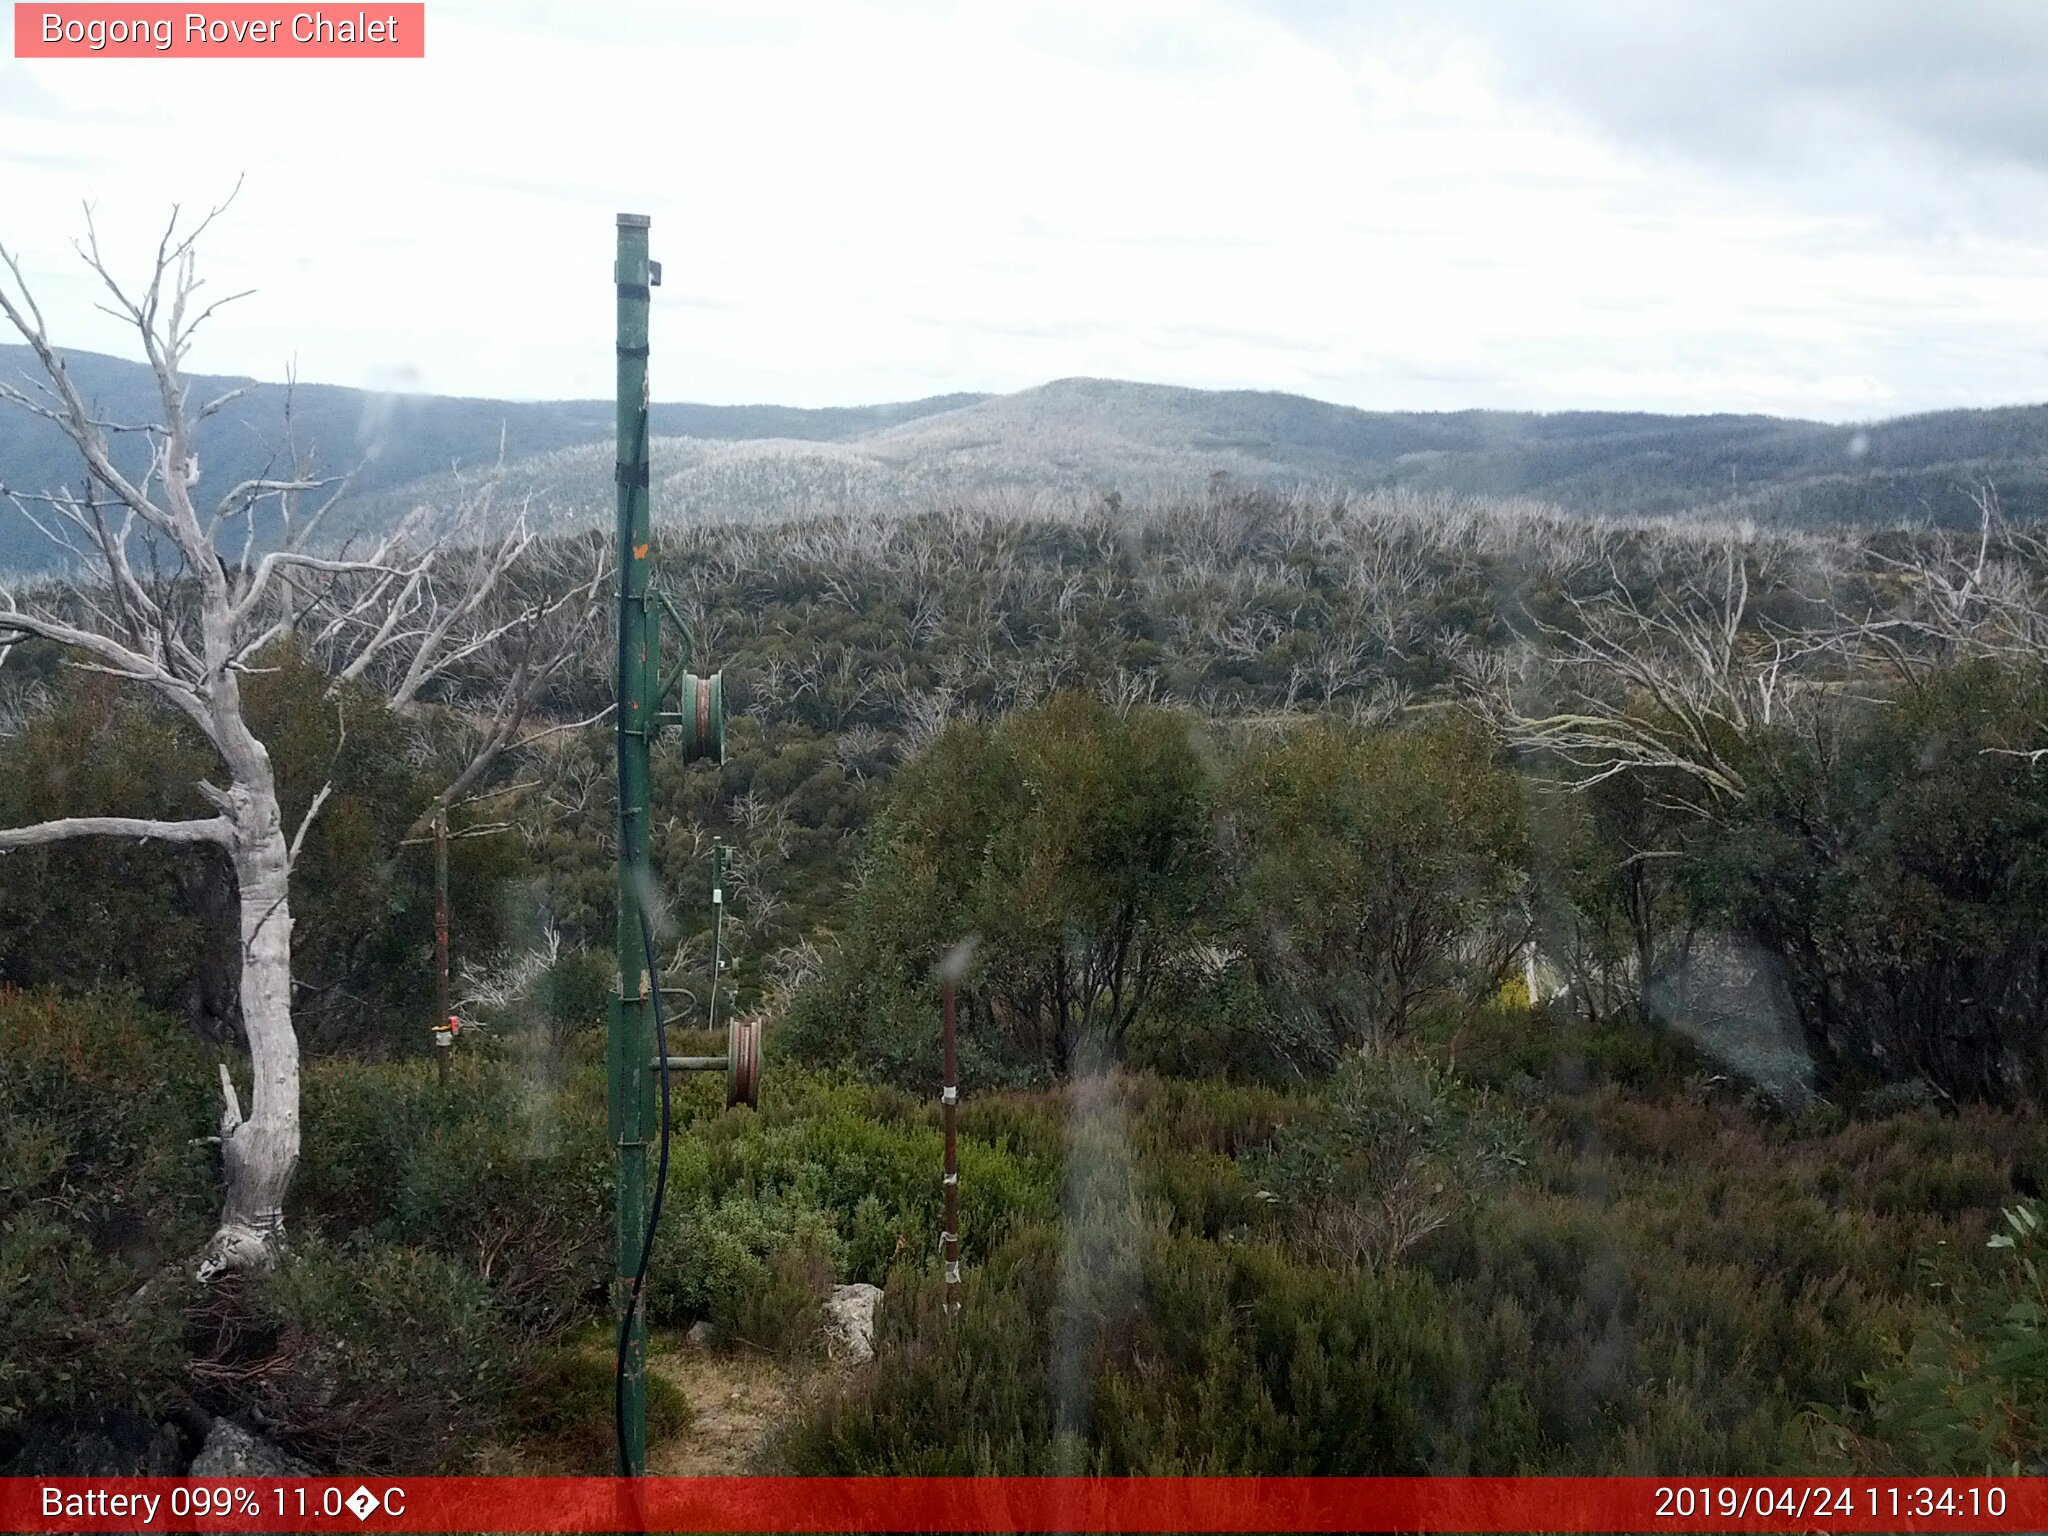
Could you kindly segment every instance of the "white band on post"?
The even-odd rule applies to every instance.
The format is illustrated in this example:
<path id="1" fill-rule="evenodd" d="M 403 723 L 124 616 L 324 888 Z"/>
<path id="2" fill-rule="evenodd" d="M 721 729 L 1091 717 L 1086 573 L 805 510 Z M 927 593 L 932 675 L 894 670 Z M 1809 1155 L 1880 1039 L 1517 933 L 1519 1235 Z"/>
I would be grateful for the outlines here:
<path id="1" fill-rule="evenodd" d="M 947 1086 L 942 1091 L 942 1104 L 949 1106 L 956 1105 L 958 1101 L 957 1094 L 957 1088 L 953 1086 Z"/>

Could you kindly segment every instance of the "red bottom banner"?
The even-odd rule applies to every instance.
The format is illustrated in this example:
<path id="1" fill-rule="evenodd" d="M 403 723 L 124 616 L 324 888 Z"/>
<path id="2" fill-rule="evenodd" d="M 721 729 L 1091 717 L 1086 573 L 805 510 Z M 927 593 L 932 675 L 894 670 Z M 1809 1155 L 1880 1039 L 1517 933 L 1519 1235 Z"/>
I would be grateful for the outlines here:
<path id="1" fill-rule="evenodd" d="M 2048 1531 L 2048 1479 L 1632 1478 L 1018 1478 L 462 1478 L 381 1477 L 194 1479 L 0 1478 L 0 1528 L 10 1532 L 1174 1532 L 1909 1532 Z"/>

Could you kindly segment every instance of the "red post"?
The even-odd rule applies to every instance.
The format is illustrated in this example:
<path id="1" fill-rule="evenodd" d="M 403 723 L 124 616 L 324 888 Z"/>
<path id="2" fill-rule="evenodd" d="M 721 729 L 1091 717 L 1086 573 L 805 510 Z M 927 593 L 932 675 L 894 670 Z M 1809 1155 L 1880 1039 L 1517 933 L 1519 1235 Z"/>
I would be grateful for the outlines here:
<path id="1" fill-rule="evenodd" d="M 449 962 L 448 832 L 446 814 L 437 815 L 434 825 L 435 847 L 435 925 L 437 980 L 436 984 L 437 1078 L 442 1085 L 446 1085 L 448 1052 L 453 1042 L 449 1035 L 437 1033 L 451 1029 Z"/>
<path id="2" fill-rule="evenodd" d="M 944 1226 L 942 1233 L 945 1283 L 945 1306 L 948 1317 L 957 1315 L 960 1272 L 956 1118 L 958 1095 L 957 1078 L 955 981 L 950 975 L 944 981 L 943 1032 Z"/>

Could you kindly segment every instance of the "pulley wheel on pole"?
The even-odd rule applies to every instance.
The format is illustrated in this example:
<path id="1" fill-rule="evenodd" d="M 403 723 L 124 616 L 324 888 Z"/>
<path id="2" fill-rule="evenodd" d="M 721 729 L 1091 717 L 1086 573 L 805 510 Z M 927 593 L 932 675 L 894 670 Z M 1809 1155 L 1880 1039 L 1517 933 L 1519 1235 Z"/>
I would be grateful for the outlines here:
<path id="1" fill-rule="evenodd" d="M 705 676 L 685 671 L 677 680 L 674 695 L 677 708 L 662 713 L 661 722 L 676 729 L 682 758 L 685 762 L 706 760 L 722 764 L 725 754 L 725 718 L 721 672 Z"/>
<path id="2" fill-rule="evenodd" d="M 728 1026 L 727 1107 L 743 1105 L 750 1108 L 758 1107 L 762 1020 L 757 1017 L 735 1020 Z"/>

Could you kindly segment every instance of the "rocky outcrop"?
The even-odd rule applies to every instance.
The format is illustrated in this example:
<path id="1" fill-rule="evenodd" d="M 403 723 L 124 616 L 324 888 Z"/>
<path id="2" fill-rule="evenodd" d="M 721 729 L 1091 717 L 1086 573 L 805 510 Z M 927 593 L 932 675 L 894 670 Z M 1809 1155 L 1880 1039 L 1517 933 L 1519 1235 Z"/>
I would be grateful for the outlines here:
<path id="1" fill-rule="evenodd" d="M 874 1357 L 875 1316 L 883 1295 L 881 1289 L 871 1284 L 836 1285 L 825 1301 L 825 1336 L 829 1358 L 862 1364 Z"/>
<path id="2" fill-rule="evenodd" d="M 293 1459 L 273 1444 L 253 1434 L 226 1418 L 216 1418 L 197 1456 L 192 1463 L 188 1475 L 197 1478 L 228 1479 L 246 1477 L 310 1475 L 311 1469 Z"/>

